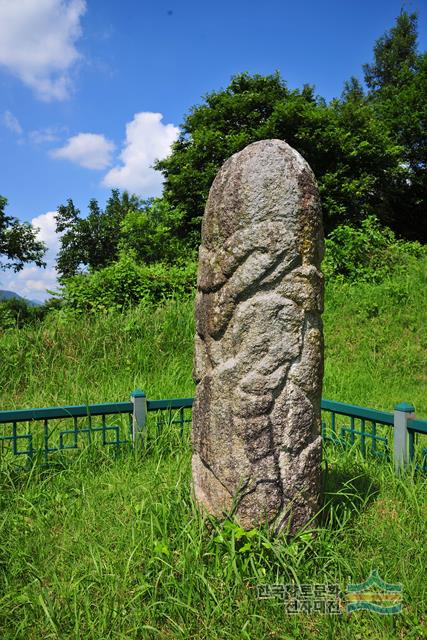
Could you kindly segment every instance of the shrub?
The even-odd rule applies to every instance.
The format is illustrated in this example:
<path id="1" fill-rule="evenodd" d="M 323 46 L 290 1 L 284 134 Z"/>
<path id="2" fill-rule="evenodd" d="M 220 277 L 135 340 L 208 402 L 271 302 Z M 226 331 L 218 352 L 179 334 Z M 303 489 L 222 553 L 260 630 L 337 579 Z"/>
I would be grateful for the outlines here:
<path id="1" fill-rule="evenodd" d="M 25 300 L 18 298 L 11 298 L 9 299 L 0 301 L 0 330 L 4 330 L 12 328 L 21 328 L 26 325 L 33 324 L 44 319 L 46 315 L 56 309 L 60 309 L 61 301 L 55 298 L 47 299 L 42 305 L 34 306 L 28 304 Z"/>
<path id="2" fill-rule="evenodd" d="M 196 281 L 197 265 L 192 261 L 183 262 L 173 265 L 166 265 L 162 262 L 149 265 L 137 263 L 132 255 L 122 253 L 118 261 L 100 270 L 74 276 L 65 281 L 61 291 L 65 310 L 72 310 L 77 312 L 117 310 L 119 311 L 141 302 L 149 304 L 158 303 L 173 297 L 183 297 L 193 293 L 195 289 Z"/>
<path id="3" fill-rule="evenodd" d="M 325 242 L 325 257 L 322 265 L 322 269 L 326 278 L 340 278 L 352 281 L 361 280 L 378 282 L 398 267 L 404 266 L 411 257 L 420 257 L 426 254 L 426 247 L 417 242 L 411 242 L 397 239 L 393 231 L 387 227 L 382 227 L 376 217 L 372 215 L 362 221 L 359 228 L 344 224 L 337 227 L 328 237 Z"/>
<path id="4" fill-rule="evenodd" d="M 15 327 L 19 328 L 27 324 L 33 323 L 36 320 L 41 316 L 40 307 L 31 307 L 25 300 L 17 298 L 11 298 L 0 302 L 0 328 L 5 329 Z"/>

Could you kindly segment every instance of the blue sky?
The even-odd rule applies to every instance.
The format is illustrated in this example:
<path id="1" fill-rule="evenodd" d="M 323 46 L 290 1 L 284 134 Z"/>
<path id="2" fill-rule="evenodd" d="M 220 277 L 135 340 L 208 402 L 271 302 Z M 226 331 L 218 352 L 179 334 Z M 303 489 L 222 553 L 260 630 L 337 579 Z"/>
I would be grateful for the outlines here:
<path id="1" fill-rule="evenodd" d="M 180 0 L 141 1 L 89 0 L 0 0 L 0 193 L 9 199 L 8 213 L 39 226 L 40 236 L 49 244 L 48 269 L 42 270 L 28 264 L 21 273 L 0 272 L 0 287 L 42 301 L 55 283 L 54 258 L 58 245 L 53 216 L 57 206 L 71 197 L 83 213 L 90 198 L 96 197 L 103 206 L 112 187 L 125 188 L 144 197 L 161 194 L 161 176 L 150 168 L 154 158 L 168 156 L 169 149 L 190 106 L 199 103 L 207 92 L 227 86 L 232 75 L 243 71 L 266 74 L 279 70 L 291 89 L 314 83 L 317 93 L 329 100 L 340 95 L 344 81 L 354 74 L 362 80 L 362 64 L 371 61 L 374 41 L 393 25 L 402 6 L 419 14 L 419 48 L 427 49 L 427 8 L 422 0 L 313 0 L 217 1 L 213 3 Z"/>

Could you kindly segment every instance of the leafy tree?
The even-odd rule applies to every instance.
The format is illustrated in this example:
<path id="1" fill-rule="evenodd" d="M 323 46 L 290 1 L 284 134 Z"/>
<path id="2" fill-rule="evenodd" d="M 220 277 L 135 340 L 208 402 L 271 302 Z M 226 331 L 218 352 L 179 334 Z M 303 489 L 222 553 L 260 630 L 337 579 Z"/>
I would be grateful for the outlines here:
<path id="1" fill-rule="evenodd" d="M 103 212 L 100 208 L 97 201 L 93 198 L 89 203 L 89 213 L 86 218 L 82 218 L 79 211 L 74 205 L 73 201 L 69 199 L 66 204 L 58 207 L 56 218 L 57 224 L 56 229 L 61 235 L 61 245 L 57 260 L 57 269 L 61 279 L 72 276 L 80 272 L 84 267 L 96 270 L 105 267 L 118 259 L 120 232 L 120 225 L 129 211 L 139 207 L 141 201 L 135 196 L 131 196 L 126 192 L 120 195 L 119 190 L 113 190 Z"/>
<path id="2" fill-rule="evenodd" d="M 313 88 L 307 85 L 301 90 L 289 91 L 278 73 L 266 77 L 244 73 L 234 77 L 227 89 L 207 94 L 204 103 L 191 109 L 182 126 L 180 136 L 173 146 L 171 156 L 155 165 L 163 172 L 165 179 L 165 197 L 172 207 L 180 208 L 184 215 L 179 233 L 193 244 L 198 244 L 200 222 L 211 183 L 224 160 L 253 141 L 269 138 L 283 139 L 300 152 L 311 165 L 317 177 L 323 198 L 323 207 L 326 230 L 330 230 L 343 221 L 357 221 L 377 211 L 382 215 L 389 191 L 393 189 L 399 173 L 399 149 L 375 116 L 374 110 L 362 96 L 347 96 L 328 105 L 321 99 L 315 97 Z"/>
<path id="3" fill-rule="evenodd" d="M 226 90 L 208 94 L 203 105 L 193 107 L 181 127 L 181 134 L 174 144 L 172 153 L 167 159 L 157 162 L 155 167 L 163 172 L 165 179 L 164 196 L 171 206 L 182 210 L 184 214 L 183 223 L 179 231 L 180 236 L 188 239 L 191 244 L 198 244 L 200 222 L 209 188 L 219 168 L 225 159 L 248 144 L 258 139 L 257 128 L 270 117 L 277 103 L 290 94 L 277 72 L 272 76 L 263 77 L 259 75 L 242 74 L 234 77 Z"/>
<path id="4" fill-rule="evenodd" d="M 356 77 L 352 76 L 349 81 L 344 82 L 344 87 L 341 98 L 343 102 L 355 102 L 357 103 L 364 100 L 365 96 L 362 84 Z"/>
<path id="5" fill-rule="evenodd" d="M 86 270 L 93 272 L 102 269 L 118 260 L 120 252 L 130 252 L 136 260 L 148 264 L 155 262 L 171 263 L 188 256 L 188 252 L 176 235 L 182 222 L 182 213 L 160 198 L 141 200 L 135 195 L 130 196 L 126 191 L 121 196 L 118 190 L 113 190 L 103 212 L 94 198 L 89 203 L 89 215 L 85 218 L 81 217 L 72 200 L 68 200 L 67 205 L 59 206 L 56 218 L 58 232 L 63 234 L 61 238 L 61 247 L 57 260 L 57 268 L 62 281 Z"/>
<path id="6" fill-rule="evenodd" d="M 183 219 L 183 212 L 178 208 L 174 208 L 164 199 L 160 198 L 152 199 L 143 202 L 139 208 L 130 209 L 121 223 L 119 247 L 122 251 L 130 252 L 135 256 L 136 260 L 147 264 L 158 262 L 173 263 L 184 257 L 188 257 L 188 251 L 177 236 L 178 231 Z"/>
<path id="7" fill-rule="evenodd" d="M 409 14 L 402 10 L 396 21 L 396 25 L 378 39 L 374 46 L 374 63 L 363 65 L 366 84 L 371 91 L 381 91 L 388 87 L 396 88 L 405 80 L 401 72 L 415 73 L 417 65 L 417 13 Z"/>
<path id="8" fill-rule="evenodd" d="M 372 104 L 367 100 L 359 83 L 353 80 L 345 86 L 341 99 L 334 99 L 329 106 L 335 113 L 335 125 L 331 132 L 331 145 L 335 144 L 334 150 L 335 158 L 325 173 L 317 173 L 326 221 L 325 227 L 327 234 L 338 225 L 344 223 L 359 224 L 370 215 L 376 215 L 382 223 L 393 228 L 397 227 L 400 210 L 391 206 L 393 195 L 402 187 L 406 174 L 401 162 L 402 149 L 378 117 Z M 312 166 L 316 173 L 316 159 Z"/>
<path id="9" fill-rule="evenodd" d="M 390 208 L 399 212 L 394 227 L 402 235 L 427 242 L 427 236 L 427 57 L 427 53 L 417 53 L 417 15 L 402 11 L 398 17 L 395 26 L 383 35 L 374 45 L 374 63 L 364 65 L 365 81 L 368 87 L 368 98 L 376 112 L 378 118 L 388 129 L 396 142 L 401 148 L 401 157 L 402 179 L 390 195 Z"/>
<path id="10" fill-rule="evenodd" d="M 0 270 L 12 269 L 16 272 L 21 271 L 25 263 L 33 262 L 40 267 L 45 267 L 46 263 L 42 259 L 46 251 L 46 245 L 36 237 L 38 230 L 31 226 L 31 224 L 26 222 L 22 223 L 12 216 L 7 216 L 5 212 L 7 201 L 6 197 L 0 196 L 0 266 Z M 6 262 L 1 261 L 6 257 Z"/>

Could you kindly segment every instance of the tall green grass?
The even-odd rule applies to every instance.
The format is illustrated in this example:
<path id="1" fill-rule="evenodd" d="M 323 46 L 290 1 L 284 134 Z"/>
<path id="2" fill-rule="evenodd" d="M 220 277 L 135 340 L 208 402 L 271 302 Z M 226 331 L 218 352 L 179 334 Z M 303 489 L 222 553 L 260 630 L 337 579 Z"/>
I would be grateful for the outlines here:
<path id="1" fill-rule="evenodd" d="M 111 313 L 68 319 L 52 315 L 39 325 L 0 333 L 0 405 L 1 409 L 126 400 L 134 387 L 141 387 L 151 399 L 193 395 L 194 389 L 191 375 L 193 354 L 194 318 L 193 300 L 170 301 L 163 306 L 134 308 L 125 314 Z M 361 283 L 347 284 L 329 282 L 326 287 L 324 320 L 325 342 L 325 371 L 323 396 L 335 400 L 390 410 L 396 402 L 404 400 L 413 402 L 420 416 L 427 414 L 427 258 L 413 261 L 407 270 L 390 277 L 380 284 Z"/>
<path id="2" fill-rule="evenodd" d="M 128 399 L 131 391 L 138 387 L 144 389 L 150 398 L 192 395 L 194 388 L 191 377 L 194 330 L 192 299 L 181 302 L 170 302 L 162 307 L 142 307 L 130 310 L 126 314 L 114 313 L 68 319 L 52 316 L 38 326 L 5 332 L 0 338 L 0 352 L 2 359 L 0 378 L 0 395 L 2 408 L 123 401 Z"/>
<path id="3" fill-rule="evenodd" d="M 396 402 L 405 400 L 413 403 L 420 417 L 427 415 L 427 259 L 412 261 L 406 270 L 389 277 L 379 284 L 362 283 L 344 284 L 331 283 L 326 287 L 324 320 L 325 336 L 325 372 L 323 397 L 390 411 Z"/>
<path id="4" fill-rule="evenodd" d="M 182 439 L 173 425 L 167 425 L 147 450 L 137 453 L 124 450 L 116 457 L 111 450 L 87 447 L 71 465 L 56 469 L 16 472 L 6 463 L 0 465 L 0 636 L 2 640 L 64 638 L 84 640 L 174 638 L 184 639 L 335 638 L 352 640 L 426 637 L 425 547 L 427 540 L 427 481 L 411 470 L 398 479 L 389 463 L 369 458 L 363 459 L 357 449 L 343 450 L 327 445 L 324 458 L 325 502 L 317 524 L 291 541 L 271 538 L 263 528 L 250 537 L 202 518 L 193 504 L 190 489 L 191 454 L 188 429 Z M 6 332 L 0 337 L 0 370 L 1 408 L 42 406 L 124 400 L 135 386 L 143 388 L 151 399 L 192 395 L 193 301 L 169 303 L 160 309 L 134 309 L 123 315 L 107 315 L 70 321 L 51 317 L 38 327 Z M 418 415 L 427 417 L 426 377 L 427 315 L 425 307 L 427 268 L 425 259 L 378 285 L 327 285 L 324 317 L 326 348 L 324 397 L 389 410 L 399 400 L 414 402 Z M 345 590 L 347 583 L 364 581 L 373 568 L 387 581 L 403 585 L 404 612 L 391 617 L 365 612 L 339 616 L 287 615 L 280 600 L 260 600 L 256 594 L 256 584 L 282 582 L 319 583 L 336 582 Z"/>
<path id="5" fill-rule="evenodd" d="M 190 491 L 190 449 L 188 439 L 180 440 L 173 429 L 145 457 L 126 452 L 115 458 L 108 451 L 86 449 L 73 464 L 61 470 L 42 471 L 34 469 L 32 474 L 13 475 L 9 468 L 2 471 L 0 546 L 0 625 L 2 639 L 78 638 L 84 640 L 143 638 L 186 638 L 221 640 L 236 638 L 322 638 L 359 639 L 425 638 L 425 603 L 426 481 L 411 474 L 397 479 L 388 463 L 364 461 L 356 451 L 341 452 L 328 447 L 325 458 L 325 502 L 317 527 L 306 530 L 289 543 L 282 538 L 271 539 L 265 530 L 258 530 L 253 537 L 242 538 L 247 548 L 242 547 L 239 530 L 202 519 L 193 503 Z M 312 615 L 286 615 L 280 600 L 259 600 L 255 590 L 259 583 L 338 583 L 345 592 L 347 584 L 365 580 L 372 569 L 377 569 L 386 581 L 403 585 L 404 612 L 390 617 L 366 612 L 336 616 Z"/>

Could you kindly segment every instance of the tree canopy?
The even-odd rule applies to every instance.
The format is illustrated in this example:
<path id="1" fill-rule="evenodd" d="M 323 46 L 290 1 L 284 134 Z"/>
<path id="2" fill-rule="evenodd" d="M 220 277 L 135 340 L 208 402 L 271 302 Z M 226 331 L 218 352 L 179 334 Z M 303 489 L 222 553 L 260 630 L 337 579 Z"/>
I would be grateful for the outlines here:
<path id="1" fill-rule="evenodd" d="M 200 240 L 200 224 L 209 190 L 216 173 L 226 159 L 252 142 L 268 138 L 278 138 L 286 141 L 303 155 L 314 170 L 320 189 L 326 235 L 334 239 L 337 252 L 343 238 L 357 239 L 362 250 L 364 237 L 380 236 L 384 224 L 392 230 L 383 233 L 427 241 L 426 190 L 427 54 L 417 52 L 417 16 L 402 11 L 392 29 L 378 39 L 373 49 L 373 60 L 363 66 L 365 83 L 354 77 L 345 81 L 341 96 L 326 103 L 309 84 L 291 91 L 278 72 L 266 76 L 241 73 L 233 77 L 226 88 L 208 93 L 200 104 L 192 107 L 181 125 L 181 132 L 168 158 L 157 162 L 155 166 L 165 176 L 163 197 L 144 200 L 114 189 L 103 211 L 96 200 L 90 200 L 88 216 L 84 219 L 71 200 L 57 208 L 57 231 L 62 234 L 57 266 L 63 284 L 69 281 L 69 291 L 82 287 L 89 292 L 93 282 L 98 282 L 100 292 L 109 283 L 115 282 L 119 289 L 139 265 L 149 268 L 163 262 L 163 269 L 179 261 L 184 270 Z M 105 270 L 105 277 L 97 272 Z"/>
<path id="2" fill-rule="evenodd" d="M 399 86 L 407 73 L 415 73 L 417 68 L 417 13 L 410 14 L 402 10 L 393 27 L 377 40 L 374 46 L 374 60 L 372 64 L 367 63 L 363 65 L 364 75 L 366 84 L 371 92 L 383 91 L 390 87 L 394 90 Z"/>
<path id="3" fill-rule="evenodd" d="M 234 77 L 226 89 L 210 93 L 203 104 L 192 109 L 183 124 L 180 137 L 174 145 L 170 157 L 156 164 L 165 176 L 165 197 L 173 206 L 182 208 L 184 215 L 183 234 L 193 234 L 199 225 L 210 186 L 224 160 L 250 143 L 261 139 L 274 138 L 285 140 L 305 157 L 315 172 L 321 191 L 326 231 L 345 221 L 356 222 L 375 212 L 381 217 L 389 192 L 393 191 L 401 173 L 399 166 L 400 155 L 398 146 L 376 117 L 373 107 L 353 89 L 329 105 L 315 96 L 312 87 L 289 91 L 278 73 L 265 77 L 245 73 Z"/>
<path id="4" fill-rule="evenodd" d="M 427 242 L 427 54 L 417 50 L 417 15 L 401 11 L 393 27 L 376 41 L 372 61 L 363 65 L 364 83 L 354 76 L 345 81 L 341 95 L 327 103 L 310 84 L 291 91 L 278 72 L 264 76 L 246 72 L 235 75 L 227 87 L 208 93 L 199 104 L 189 109 L 169 157 L 154 164 L 164 175 L 164 191 L 162 197 L 144 199 L 114 189 L 103 210 L 95 199 L 90 200 L 86 217 L 75 207 L 72 198 L 57 208 L 56 221 L 61 240 L 57 263 L 62 299 L 70 306 L 81 310 L 106 308 L 110 305 L 122 308 L 140 299 L 155 301 L 191 289 L 194 283 L 195 251 L 200 241 L 200 225 L 212 181 L 225 160 L 252 142 L 272 138 L 284 140 L 301 153 L 311 166 L 319 183 L 329 258 L 324 263 L 325 273 L 351 278 L 380 276 L 399 263 L 403 254 L 418 256 L 422 250 L 418 243 L 404 243 L 401 238 Z M 32 226 L 5 215 L 6 199 L 0 197 L 0 254 L 10 261 L 0 267 L 18 270 L 29 260 L 41 266 L 45 249 Z"/>
<path id="5" fill-rule="evenodd" d="M 182 215 L 179 209 L 173 207 L 165 200 L 160 198 L 143 200 L 134 195 L 130 196 L 127 192 L 120 194 L 118 190 L 113 190 L 103 211 L 96 200 L 92 199 L 88 206 L 89 212 L 86 218 L 82 218 L 79 210 L 75 208 L 73 201 L 69 199 L 66 204 L 58 207 L 56 218 L 57 224 L 57 232 L 62 234 L 60 241 L 61 245 L 57 260 L 57 268 L 61 280 L 77 275 L 87 269 L 93 272 L 104 268 L 119 260 L 121 253 L 130 254 L 138 261 L 147 264 L 157 262 L 173 263 L 186 251 L 177 236 L 177 231 L 182 220 Z"/>
<path id="6" fill-rule="evenodd" d="M 86 218 L 81 217 L 80 210 L 75 207 L 73 202 L 70 198 L 65 205 L 60 205 L 57 210 L 56 220 L 57 224 L 56 231 L 61 234 L 60 247 L 57 259 L 57 269 L 61 279 L 75 275 L 86 267 L 96 270 L 107 266 L 118 259 L 119 250 L 120 226 L 128 211 L 139 206 L 139 197 L 130 195 L 126 192 L 120 194 L 118 190 L 113 190 L 103 212 L 94 198 L 90 201 L 88 206 L 89 212 Z"/>
<path id="7" fill-rule="evenodd" d="M 278 72 L 268 76 L 237 74 L 226 88 L 207 94 L 202 103 L 191 108 L 181 127 L 181 133 L 169 157 L 155 164 L 165 177 L 164 199 L 182 212 L 182 224 L 178 233 L 192 244 L 198 244 L 200 222 L 211 183 L 224 160 L 250 143 L 264 138 L 278 138 L 286 141 L 304 156 L 315 172 L 321 192 L 326 234 L 342 223 L 358 224 L 370 215 L 376 215 L 379 220 L 407 237 L 427 241 L 426 204 L 426 54 L 418 54 L 416 44 L 417 16 L 401 11 L 394 27 L 377 41 L 374 48 L 374 62 L 364 65 L 367 93 L 356 77 L 346 81 L 341 97 L 329 103 L 315 95 L 313 87 L 306 85 L 300 90 L 289 90 Z"/>
<path id="8" fill-rule="evenodd" d="M 404 180 L 400 181 L 396 190 L 390 194 L 389 208 L 397 212 L 395 223 L 395 228 L 400 234 L 413 239 L 427 240 L 427 59 L 427 53 L 417 53 L 417 15 L 403 12 L 398 16 L 395 26 L 378 39 L 374 48 L 374 63 L 364 65 L 365 81 L 368 87 L 368 100 L 373 107 L 377 117 L 388 129 L 396 142 L 401 148 L 401 166 L 405 171 Z"/>
<path id="9" fill-rule="evenodd" d="M 37 239 L 37 230 L 29 223 L 25 222 L 21 222 L 16 218 L 6 215 L 5 211 L 8 200 L 4 197 L 0 195 L 0 270 L 11 269 L 16 272 L 20 271 L 26 263 L 33 262 L 40 267 L 45 267 L 46 263 L 42 260 L 46 250 L 46 245 L 41 241 Z"/>

